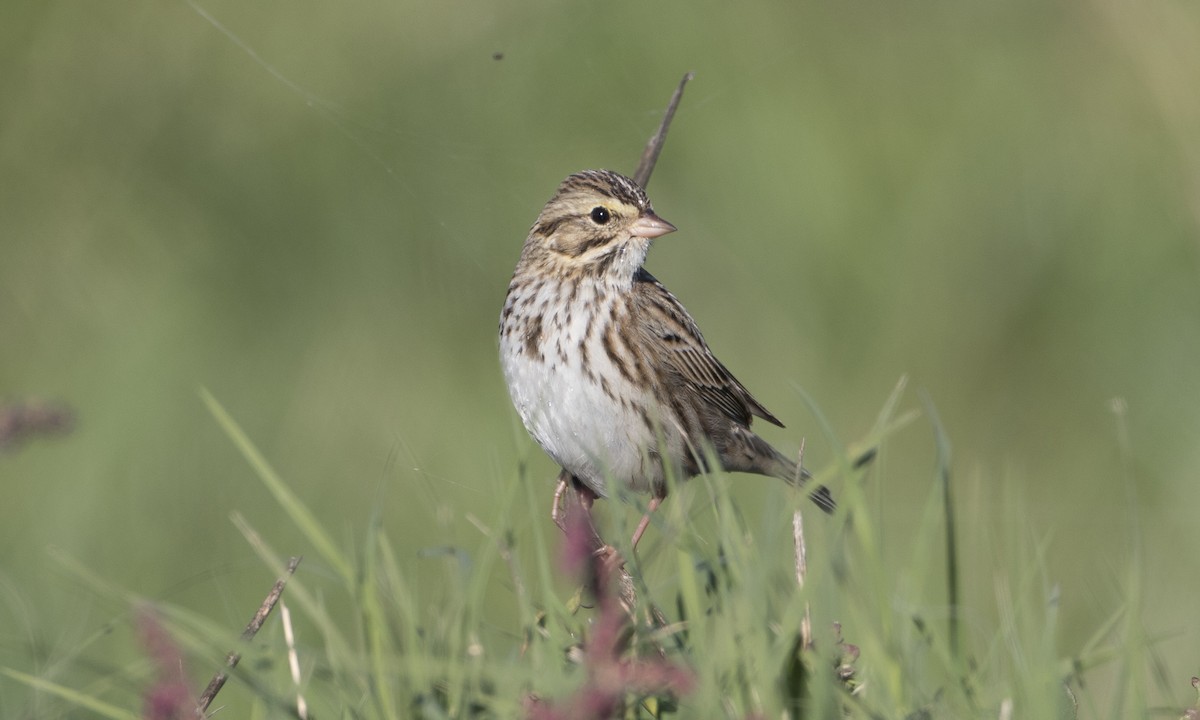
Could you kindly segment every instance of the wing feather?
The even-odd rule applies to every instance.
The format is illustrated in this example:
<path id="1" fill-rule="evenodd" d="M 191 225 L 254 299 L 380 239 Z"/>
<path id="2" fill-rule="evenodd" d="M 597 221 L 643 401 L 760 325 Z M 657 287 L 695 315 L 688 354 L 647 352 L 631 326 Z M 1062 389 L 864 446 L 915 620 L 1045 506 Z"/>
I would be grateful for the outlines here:
<path id="1" fill-rule="evenodd" d="M 643 339 L 662 348 L 663 370 L 691 389 L 704 404 L 742 426 L 749 427 L 754 415 L 781 427 L 782 423 L 754 398 L 751 394 L 711 352 L 698 327 L 676 297 L 649 273 L 642 268 L 634 279 L 633 293 L 643 329 L 649 336 Z"/>

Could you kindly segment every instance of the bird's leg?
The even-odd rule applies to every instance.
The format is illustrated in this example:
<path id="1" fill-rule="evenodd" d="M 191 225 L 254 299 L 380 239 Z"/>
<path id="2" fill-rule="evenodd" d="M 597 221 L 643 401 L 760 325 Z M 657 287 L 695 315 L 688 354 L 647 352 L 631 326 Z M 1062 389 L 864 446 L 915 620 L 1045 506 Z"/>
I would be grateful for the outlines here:
<path id="1" fill-rule="evenodd" d="M 571 475 L 571 485 L 575 502 L 578 504 L 578 509 L 582 511 L 583 516 L 592 537 L 594 549 L 603 547 L 605 544 L 601 538 L 592 518 L 592 508 L 597 495 L 592 489 Z"/>
<path id="2" fill-rule="evenodd" d="M 590 512 L 595 500 L 598 496 L 594 490 L 573 476 L 571 476 L 572 486 L 575 491 L 580 504 L 590 517 Z"/>
<path id="3" fill-rule="evenodd" d="M 570 479 L 570 486 L 573 491 L 567 499 L 565 504 L 567 514 L 581 512 L 588 529 L 590 546 L 594 555 L 599 558 L 607 574 L 617 570 L 624 574 L 624 561 L 616 549 L 604 541 L 594 523 L 591 512 L 595 501 L 598 496 L 596 492 L 573 476 L 567 475 Z"/>
<path id="4" fill-rule="evenodd" d="M 614 547 L 605 543 L 594 524 L 591 511 L 598 493 L 565 471 L 559 477 L 552 516 L 566 535 L 565 563 L 573 564 L 582 562 L 586 557 L 585 586 L 593 597 L 602 598 L 610 594 L 618 598 L 626 613 L 632 618 L 637 603 L 633 580 L 624 566 L 624 560 Z"/>
<path id="5" fill-rule="evenodd" d="M 591 514 L 591 510 L 597 495 L 592 489 L 564 469 L 559 475 L 552 508 L 551 518 L 561 530 L 569 535 L 569 526 L 579 521 L 576 515 L 581 515 L 588 531 L 590 547 L 592 551 L 605 546 L 594 524 Z"/>
<path id="6" fill-rule="evenodd" d="M 563 514 L 564 507 L 563 505 L 564 495 L 570 484 L 571 476 L 569 472 L 564 469 L 559 473 L 557 484 L 555 491 L 551 513 L 551 520 L 564 532 L 566 532 L 565 521 Z"/>
<path id="7" fill-rule="evenodd" d="M 593 541 L 593 549 L 600 548 L 605 545 L 601 539 L 592 519 L 591 510 L 597 495 L 592 489 L 564 469 L 560 473 L 555 491 L 551 517 L 560 530 L 567 532 L 568 516 L 573 512 L 581 512 Z M 568 495 L 569 488 L 572 492 Z"/>
<path id="8" fill-rule="evenodd" d="M 597 496 L 594 491 L 564 469 L 559 474 L 551 511 L 551 520 L 567 535 L 572 534 L 568 527 L 579 521 L 578 514 L 586 524 L 589 548 L 589 552 L 600 553 L 608 547 L 601 538 L 591 516 L 591 510 Z"/>
<path id="9" fill-rule="evenodd" d="M 648 526 L 652 515 L 660 505 L 665 496 L 656 494 L 651 498 L 646 512 L 643 516 L 633 535 L 631 542 L 631 549 L 635 551 L 638 543 Z"/>

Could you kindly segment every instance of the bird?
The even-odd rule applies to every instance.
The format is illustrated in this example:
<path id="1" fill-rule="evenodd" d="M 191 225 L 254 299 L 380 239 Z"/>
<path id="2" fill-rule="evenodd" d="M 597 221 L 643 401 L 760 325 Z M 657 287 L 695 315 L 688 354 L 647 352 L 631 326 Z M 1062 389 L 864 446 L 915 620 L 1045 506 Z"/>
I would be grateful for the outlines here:
<path id="1" fill-rule="evenodd" d="M 667 477 L 687 479 L 711 470 L 712 459 L 724 470 L 771 476 L 800 487 L 812 476 L 796 462 L 779 452 L 750 428 L 755 418 L 783 426 L 714 355 L 693 318 L 673 293 L 643 267 L 654 240 L 678 229 L 655 212 L 644 188 L 629 178 L 609 170 L 587 170 L 566 177 L 542 209 L 527 236 L 506 293 L 499 324 L 499 355 L 510 398 L 527 431 L 561 469 L 552 515 L 556 520 L 560 499 L 568 485 L 579 491 L 589 510 L 593 499 L 610 495 L 619 488 L 652 496 L 630 543 L 635 550 L 655 510 L 667 496 Z M 820 486 L 809 495 L 827 513 L 835 508 L 829 489 Z"/>

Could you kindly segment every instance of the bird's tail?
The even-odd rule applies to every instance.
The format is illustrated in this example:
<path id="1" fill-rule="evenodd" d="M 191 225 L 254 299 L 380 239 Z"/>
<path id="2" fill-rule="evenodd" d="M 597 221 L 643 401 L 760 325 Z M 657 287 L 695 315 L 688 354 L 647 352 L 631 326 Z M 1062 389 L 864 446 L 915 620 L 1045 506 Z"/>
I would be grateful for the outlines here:
<path id="1" fill-rule="evenodd" d="M 796 462 L 780 453 L 764 441 L 762 444 L 769 450 L 771 461 L 763 473 L 783 480 L 796 487 L 802 487 L 812 479 L 811 473 Z M 809 498 L 821 509 L 827 513 L 832 513 L 836 508 L 836 503 L 828 487 L 821 485 L 812 489 L 809 493 Z"/>

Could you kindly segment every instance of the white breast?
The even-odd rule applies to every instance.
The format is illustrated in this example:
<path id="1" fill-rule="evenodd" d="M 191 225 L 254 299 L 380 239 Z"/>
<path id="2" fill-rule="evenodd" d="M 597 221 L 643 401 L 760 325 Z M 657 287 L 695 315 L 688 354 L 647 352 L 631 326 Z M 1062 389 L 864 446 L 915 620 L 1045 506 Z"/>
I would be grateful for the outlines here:
<path id="1" fill-rule="evenodd" d="M 607 478 L 643 492 L 663 480 L 660 464 L 646 461 L 644 448 L 653 448 L 655 439 L 639 416 L 634 416 L 606 393 L 597 380 L 589 379 L 583 368 L 584 346 L 593 378 L 606 377 L 610 391 L 619 396 L 637 392 L 611 363 L 600 340 L 612 307 L 613 292 L 599 292 L 598 284 L 584 283 L 571 305 L 576 311 L 567 313 L 564 286 L 548 284 L 539 289 L 534 301 L 525 308 L 551 308 L 543 317 L 539 353 L 529 353 L 524 332 L 501 333 L 500 349 L 501 361 L 512 400 L 528 431 L 558 464 L 569 471 L 602 496 L 607 494 Z M 511 319 L 526 327 L 527 318 L 518 317 Z"/>

